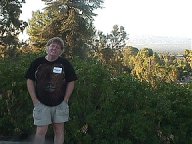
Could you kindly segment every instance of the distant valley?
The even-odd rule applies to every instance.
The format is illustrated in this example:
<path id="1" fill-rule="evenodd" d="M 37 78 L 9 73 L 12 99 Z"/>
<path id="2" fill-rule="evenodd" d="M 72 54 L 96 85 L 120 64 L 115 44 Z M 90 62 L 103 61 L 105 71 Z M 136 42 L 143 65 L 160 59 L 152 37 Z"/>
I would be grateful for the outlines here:
<path id="1" fill-rule="evenodd" d="M 132 46 L 137 48 L 140 49 L 145 48 L 149 48 L 153 50 L 155 52 L 162 53 L 179 54 L 183 54 L 183 53 L 185 49 L 192 50 L 192 39 L 190 38 L 185 38 L 171 37 L 153 36 L 129 36 L 128 42 L 128 46 Z"/>

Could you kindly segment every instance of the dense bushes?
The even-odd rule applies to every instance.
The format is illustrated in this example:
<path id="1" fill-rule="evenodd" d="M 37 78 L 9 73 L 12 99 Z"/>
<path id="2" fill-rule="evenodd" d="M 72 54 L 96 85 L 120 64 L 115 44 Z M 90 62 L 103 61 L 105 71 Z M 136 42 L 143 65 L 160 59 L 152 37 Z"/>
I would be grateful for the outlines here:
<path id="1" fill-rule="evenodd" d="M 70 107 L 70 122 L 66 123 L 65 130 L 66 134 L 65 139 L 66 143 L 73 144 L 148 144 L 166 144 L 170 143 L 183 144 L 187 144 L 192 143 L 192 95 L 186 88 L 171 84 L 161 84 L 155 90 L 145 83 L 141 83 L 132 77 L 126 74 L 113 75 L 111 71 L 107 67 L 102 65 L 96 61 L 92 60 L 85 60 L 73 59 L 72 63 L 75 67 L 78 76 L 78 80 L 76 83 L 76 88 L 69 103 Z M 16 60 L 11 60 L 1 61 L 0 66 L 0 89 L 1 96 L 0 101 L 0 135 L 22 135 L 24 134 L 31 135 L 34 131 L 32 115 L 32 104 L 27 92 L 24 76 L 25 71 L 34 56 L 24 56 Z"/>
<path id="2" fill-rule="evenodd" d="M 21 135 L 26 134 L 32 131 L 32 127 L 33 127 L 31 110 L 32 106 L 26 87 L 26 81 L 24 78 L 25 71 L 27 67 L 30 60 L 30 56 L 24 56 L 16 59 L 12 59 L 2 60 L 0 62 L 0 97 L 0 136 L 2 135 L 6 136 L 13 135 Z"/>

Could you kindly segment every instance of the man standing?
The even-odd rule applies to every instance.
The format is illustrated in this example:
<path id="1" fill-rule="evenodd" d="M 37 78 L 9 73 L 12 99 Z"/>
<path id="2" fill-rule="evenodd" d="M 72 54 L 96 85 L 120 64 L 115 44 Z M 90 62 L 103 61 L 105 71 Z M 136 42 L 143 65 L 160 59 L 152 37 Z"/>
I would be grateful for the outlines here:
<path id="1" fill-rule="evenodd" d="M 62 39 L 58 37 L 54 37 L 48 41 L 46 45 L 47 55 L 36 59 L 32 63 L 27 71 L 25 76 L 27 80 L 27 85 L 28 91 L 30 95 L 34 106 L 33 113 L 34 123 L 37 127 L 35 136 L 34 140 L 34 144 L 44 144 L 46 134 L 48 129 L 48 125 L 51 124 L 53 125 L 54 133 L 54 144 L 64 144 L 64 122 L 67 122 L 69 118 L 69 112 L 68 101 L 73 91 L 74 87 L 75 80 L 77 80 L 77 77 L 73 68 L 71 64 L 64 58 L 60 57 L 60 56 L 64 50 L 64 43 Z"/>

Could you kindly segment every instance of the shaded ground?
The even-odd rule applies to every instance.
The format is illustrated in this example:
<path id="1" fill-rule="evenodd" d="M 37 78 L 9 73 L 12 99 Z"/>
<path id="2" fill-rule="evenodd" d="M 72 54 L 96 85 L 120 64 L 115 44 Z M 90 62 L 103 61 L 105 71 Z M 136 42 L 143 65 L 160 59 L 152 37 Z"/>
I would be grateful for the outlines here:
<path id="1" fill-rule="evenodd" d="M 32 144 L 33 136 L 27 137 L 28 138 L 23 138 L 23 139 L 19 137 L 4 137 L 0 136 L 0 144 Z M 53 139 L 52 139 L 48 137 L 49 138 L 46 138 L 45 144 L 53 144 Z"/>
<path id="2" fill-rule="evenodd" d="M 28 141 L 23 142 L 21 141 L 0 141 L 0 144 L 32 144 L 32 142 Z M 46 141 L 45 144 L 53 144 L 53 142 L 52 142 L 48 141 L 50 142 Z"/>
<path id="3" fill-rule="evenodd" d="M 28 142 L 14 141 L 0 141 L 0 144 L 32 144 L 32 142 Z M 46 141 L 45 144 L 52 144 L 54 143 L 50 142 Z"/>
<path id="4" fill-rule="evenodd" d="M 0 141 L 0 144 L 32 144 L 29 142 L 17 142 L 5 141 Z"/>
<path id="5" fill-rule="evenodd" d="M 32 141 L 32 137 L 30 137 L 26 139 L 21 140 L 23 139 L 22 138 L 18 136 L 19 137 L 15 136 L 11 137 L 7 136 L 8 137 L 2 136 L 0 136 L 0 144 L 31 144 L 30 140 L 31 141 Z"/>

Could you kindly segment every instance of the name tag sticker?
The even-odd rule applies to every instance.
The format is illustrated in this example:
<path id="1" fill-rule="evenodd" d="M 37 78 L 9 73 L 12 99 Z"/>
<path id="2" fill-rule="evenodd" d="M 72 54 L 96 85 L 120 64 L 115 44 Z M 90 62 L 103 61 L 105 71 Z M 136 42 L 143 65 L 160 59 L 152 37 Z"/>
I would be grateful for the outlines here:
<path id="1" fill-rule="evenodd" d="M 58 67 L 54 67 L 53 69 L 53 73 L 57 73 L 58 74 L 62 73 L 62 68 Z"/>

